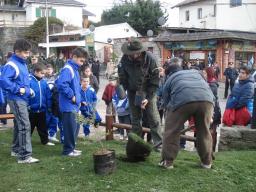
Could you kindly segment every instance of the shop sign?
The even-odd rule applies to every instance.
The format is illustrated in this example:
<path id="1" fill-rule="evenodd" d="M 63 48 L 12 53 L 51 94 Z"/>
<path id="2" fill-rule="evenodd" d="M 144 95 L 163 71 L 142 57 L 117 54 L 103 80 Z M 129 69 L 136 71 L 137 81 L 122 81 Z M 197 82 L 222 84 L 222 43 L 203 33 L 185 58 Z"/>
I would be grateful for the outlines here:
<path id="1" fill-rule="evenodd" d="M 91 33 L 87 35 L 86 34 L 85 39 L 86 44 L 89 48 L 89 46 L 94 46 L 94 35 L 95 34 Z"/>
<path id="2" fill-rule="evenodd" d="M 249 41 L 235 41 L 231 44 L 231 48 L 235 50 L 236 51 L 242 51 L 251 52 L 255 52 L 256 47 L 255 46 L 253 42 Z"/>
<path id="3" fill-rule="evenodd" d="M 167 49 L 176 50 L 211 50 L 216 49 L 217 45 L 217 40 L 207 40 L 203 41 L 197 41 L 179 42 L 168 42 L 164 43 L 164 47 Z"/>

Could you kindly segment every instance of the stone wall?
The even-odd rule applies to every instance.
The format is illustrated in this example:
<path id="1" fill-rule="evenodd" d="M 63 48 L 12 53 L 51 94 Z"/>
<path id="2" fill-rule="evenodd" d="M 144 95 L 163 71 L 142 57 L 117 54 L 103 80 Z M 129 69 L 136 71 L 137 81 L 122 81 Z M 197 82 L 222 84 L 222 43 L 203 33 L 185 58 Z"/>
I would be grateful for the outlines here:
<path id="1" fill-rule="evenodd" d="M 144 46 L 148 49 L 151 49 L 157 60 L 159 65 L 161 64 L 161 50 L 157 43 L 153 41 L 153 38 L 147 37 L 139 37 L 139 38 L 143 45 Z M 120 60 L 123 54 L 121 50 L 121 47 L 123 43 L 127 41 L 127 39 L 125 38 L 120 38 L 118 39 L 114 39 L 113 50 L 114 52 L 118 57 L 119 58 L 118 61 Z"/>
<path id="2" fill-rule="evenodd" d="M 0 56 L 5 54 L 10 51 L 13 51 L 13 46 L 16 40 L 20 38 L 24 38 L 24 35 L 27 28 L 25 27 L 17 27 L 19 28 L 13 27 L 2 27 L 4 28 L 0 28 Z M 2 62 L 1 60 L 0 63 Z"/>
<path id="3" fill-rule="evenodd" d="M 243 126 L 239 127 L 220 127 L 220 133 L 218 145 L 218 149 L 219 151 L 230 150 L 243 150 L 256 149 L 256 129 L 252 129 L 247 127 L 241 127 Z"/>

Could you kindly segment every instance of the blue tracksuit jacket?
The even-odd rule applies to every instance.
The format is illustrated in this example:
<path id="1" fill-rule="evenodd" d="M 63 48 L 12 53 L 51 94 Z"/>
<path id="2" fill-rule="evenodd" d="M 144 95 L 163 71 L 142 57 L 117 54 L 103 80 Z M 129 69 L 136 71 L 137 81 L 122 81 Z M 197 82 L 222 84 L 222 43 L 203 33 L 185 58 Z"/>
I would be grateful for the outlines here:
<path id="1" fill-rule="evenodd" d="M 35 96 L 29 100 L 29 108 L 31 112 L 45 112 L 49 109 L 51 109 L 51 92 L 47 83 L 44 79 L 38 80 L 34 75 L 30 75 L 30 88 L 35 92 Z"/>
<path id="2" fill-rule="evenodd" d="M 28 69 L 26 64 L 26 60 L 23 59 L 14 54 L 13 54 L 8 61 L 3 67 L 1 71 L 0 82 L 0 87 L 5 90 L 7 91 L 7 96 L 9 100 L 22 100 L 28 102 L 30 95 L 30 87 L 29 74 Z M 25 88 L 25 94 L 21 95 L 19 91 L 20 91 L 20 88 Z"/>
<path id="3" fill-rule="evenodd" d="M 57 81 L 57 85 L 59 93 L 59 104 L 60 112 L 78 112 L 81 101 L 80 90 L 81 90 L 80 83 L 80 78 L 78 70 L 79 70 L 79 65 L 77 64 L 72 60 L 68 60 L 67 62 L 61 71 L 59 77 Z M 72 101 L 72 97 L 74 96 L 76 97 L 76 101 L 74 104 Z"/>

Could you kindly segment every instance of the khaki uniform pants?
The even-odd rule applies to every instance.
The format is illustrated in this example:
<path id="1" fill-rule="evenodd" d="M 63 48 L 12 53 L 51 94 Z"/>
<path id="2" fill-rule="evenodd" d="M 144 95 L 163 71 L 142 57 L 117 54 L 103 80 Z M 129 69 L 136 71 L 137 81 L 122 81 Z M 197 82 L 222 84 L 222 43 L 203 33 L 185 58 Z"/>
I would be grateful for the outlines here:
<path id="1" fill-rule="evenodd" d="M 195 119 L 195 125 L 197 129 L 197 147 L 198 153 L 201 159 L 201 162 L 208 165 L 212 162 L 212 137 L 209 129 L 210 127 L 210 122 L 212 117 L 213 111 L 213 104 L 209 102 L 193 102 L 184 105 L 173 112 L 170 108 L 167 112 L 166 115 L 165 130 L 163 138 L 163 142 L 162 159 L 167 160 L 174 161 L 177 155 L 179 150 L 180 136 L 179 132 L 183 129 L 184 124 L 192 115 Z"/>

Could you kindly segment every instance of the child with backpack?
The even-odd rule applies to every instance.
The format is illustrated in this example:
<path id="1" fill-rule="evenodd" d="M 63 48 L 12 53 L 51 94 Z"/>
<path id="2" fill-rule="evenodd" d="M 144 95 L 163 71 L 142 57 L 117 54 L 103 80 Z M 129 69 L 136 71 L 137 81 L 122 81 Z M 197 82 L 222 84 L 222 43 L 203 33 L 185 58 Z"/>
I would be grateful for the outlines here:
<path id="1" fill-rule="evenodd" d="M 43 79 L 45 71 L 45 65 L 41 63 L 39 63 L 34 65 L 33 70 L 33 74 L 30 75 L 30 86 L 33 91 L 34 91 L 35 95 L 34 97 L 29 100 L 29 118 L 31 126 L 31 134 L 33 134 L 33 132 L 36 126 L 42 144 L 52 146 L 56 144 L 49 142 L 48 135 L 48 131 L 46 123 L 46 115 L 47 111 L 51 111 L 51 94 L 50 89 L 46 81 Z"/>

